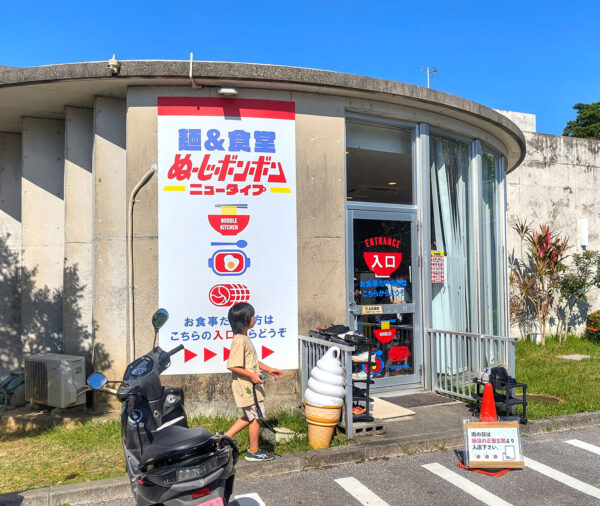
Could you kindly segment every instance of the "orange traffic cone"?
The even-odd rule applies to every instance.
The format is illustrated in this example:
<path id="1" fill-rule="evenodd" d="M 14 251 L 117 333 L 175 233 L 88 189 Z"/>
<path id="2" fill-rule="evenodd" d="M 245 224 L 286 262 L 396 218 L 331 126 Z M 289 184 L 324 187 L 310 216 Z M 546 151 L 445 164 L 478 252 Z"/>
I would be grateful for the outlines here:
<path id="1" fill-rule="evenodd" d="M 479 421 L 482 422 L 497 422 L 497 415 L 495 405 L 494 394 L 492 386 L 490 383 L 487 383 L 484 388 Z"/>

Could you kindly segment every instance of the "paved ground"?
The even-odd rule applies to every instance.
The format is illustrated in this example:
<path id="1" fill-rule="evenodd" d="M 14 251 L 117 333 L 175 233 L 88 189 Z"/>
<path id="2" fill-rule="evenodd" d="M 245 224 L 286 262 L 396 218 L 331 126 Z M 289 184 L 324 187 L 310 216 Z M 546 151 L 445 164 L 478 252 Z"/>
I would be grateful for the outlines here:
<path id="1" fill-rule="evenodd" d="M 574 504 L 581 505 L 600 504 L 600 427 L 522 437 L 525 457 L 529 459 L 527 468 L 522 471 L 512 471 L 499 479 L 456 468 L 457 458 L 453 451 L 425 453 L 371 462 L 340 466 L 320 471 L 308 471 L 280 477 L 264 478 L 237 482 L 234 493 L 238 497 L 237 506 L 325 505 L 329 506 L 364 505 L 372 506 L 457 504 L 468 505 L 490 504 L 495 505 L 539 505 Z M 99 504 L 110 506 L 132 506 L 133 501 L 113 501 Z M 448 481 L 439 475 L 448 475 Z"/>

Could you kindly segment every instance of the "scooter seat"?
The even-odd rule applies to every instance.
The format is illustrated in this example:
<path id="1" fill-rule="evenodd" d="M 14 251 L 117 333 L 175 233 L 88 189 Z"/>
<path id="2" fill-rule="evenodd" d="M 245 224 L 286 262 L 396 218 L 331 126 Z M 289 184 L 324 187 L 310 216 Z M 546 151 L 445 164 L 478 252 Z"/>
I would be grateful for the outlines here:
<path id="1" fill-rule="evenodd" d="M 187 428 L 175 425 L 172 425 L 161 430 L 153 432 L 153 442 L 143 452 L 141 465 L 146 465 L 154 461 L 160 460 L 205 444 L 213 435 L 203 428 Z"/>

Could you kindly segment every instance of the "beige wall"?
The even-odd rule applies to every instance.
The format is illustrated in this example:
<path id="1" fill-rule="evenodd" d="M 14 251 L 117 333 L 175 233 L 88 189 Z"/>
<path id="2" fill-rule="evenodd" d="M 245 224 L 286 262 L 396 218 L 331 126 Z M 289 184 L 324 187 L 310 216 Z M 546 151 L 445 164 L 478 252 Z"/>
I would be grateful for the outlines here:
<path id="1" fill-rule="evenodd" d="M 346 192 L 345 183 L 345 127 L 344 100 L 332 97 L 295 93 L 292 98 L 296 103 L 296 134 L 298 266 L 299 329 L 301 333 L 333 323 L 344 323 L 346 319 L 346 272 L 345 251 L 346 247 L 345 228 L 346 224 L 345 213 Z"/>
<path id="2" fill-rule="evenodd" d="M 64 121 L 24 117 L 22 139 L 22 167 L 21 196 L 22 207 L 21 256 L 22 266 L 21 289 L 21 335 L 24 353 L 37 353 L 43 351 L 63 351 L 63 303 L 64 234 Z"/>
<path id="3" fill-rule="evenodd" d="M 541 224 L 550 224 L 553 231 L 567 238 L 572 246 L 568 253 L 582 253 L 579 243 L 578 219 L 588 218 L 589 228 L 589 239 L 588 250 L 600 250 L 600 194 L 597 189 L 600 182 L 600 141 L 526 132 L 527 148 L 527 156 L 521 165 L 507 176 L 507 198 L 508 206 L 507 215 L 509 254 L 513 252 L 520 256 L 520 241 L 516 233 L 512 228 L 518 218 L 530 220 L 536 228 Z M 571 323 L 579 332 L 583 331 L 587 309 L 585 304 L 572 317 Z M 600 310 L 600 290 L 594 290 L 589 297 L 590 311 Z M 554 318 L 549 332 L 556 333 L 558 320 Z M 517 334 L 530 332 L 534 329 L 522 329 L 514 328 L 513 333 Z"/>
<path id="4" fill-rule="evenodd" d="M 85 356 L 87 363 L 91 366 L 91 353 L 93 333 L 93 277 L 94 273 L 93 256 L 94 181 L 92 169 L 93 135 L 93 110 L 70 107 L 65 109 L 65 164 L 64 168 L 65 214 L 65 258 L 63 311 L 64 331 L 64 353 L 72 355 Z"/>
<path id="5" fill-rule="evenodd" d="M 93 150 L 94 196 L 94 277 L 92 281 L 94 293 L 94 368 L 104 372 L 112 379 L 121 378 L 127 364 L 127 276 L 126 251 L 126 155 L 125 151 L 126 115 L 125 100 L 103 97 L 97 97 L 95 101 L 94 114 L 94 141 Z"/>

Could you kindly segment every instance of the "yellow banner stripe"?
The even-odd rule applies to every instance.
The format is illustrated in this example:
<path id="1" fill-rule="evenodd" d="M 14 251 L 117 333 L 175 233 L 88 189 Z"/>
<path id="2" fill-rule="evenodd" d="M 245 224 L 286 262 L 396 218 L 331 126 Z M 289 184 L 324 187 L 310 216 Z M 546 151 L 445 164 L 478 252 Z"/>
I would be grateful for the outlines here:
<path id="1" fill-rule="evenodd" d="M 286 187 L 271 187 L 270 190 L 273 193 L 292 193 L 291 189 Z"/>
<path id="2" fill-rule="evenodd" d="M 167 186 L 169 185 L 165 186 L 163 190 L 166 191 L 184 191 L 186 190 L 186 186 L 183 185 L 179 186 Z"/>

